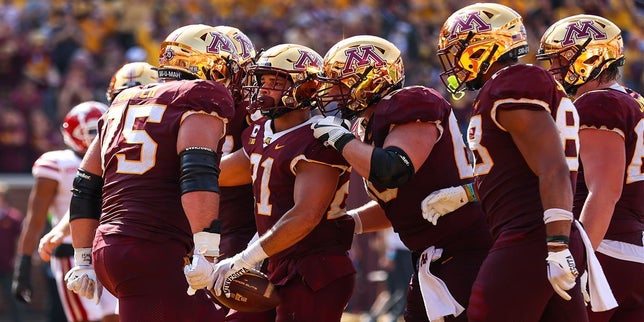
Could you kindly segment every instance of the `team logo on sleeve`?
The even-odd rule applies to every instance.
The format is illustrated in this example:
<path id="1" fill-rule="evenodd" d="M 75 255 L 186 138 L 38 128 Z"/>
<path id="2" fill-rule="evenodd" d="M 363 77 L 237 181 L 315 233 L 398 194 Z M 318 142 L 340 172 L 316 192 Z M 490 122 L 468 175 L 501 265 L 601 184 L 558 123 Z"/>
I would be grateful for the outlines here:
<path id="1" fill-rule="evenodd" d="M 491 31 L 492 27 L 481 18 L 479 11 L 472 11 L 474 12 L 469 12 L 462 16 L 457 17 L 450 31 L 448 39 L 449 41 L 456 39 L 460 33 L 471 31 L 482 32 Z"/>
<path id="2" fill-rule="evenodd" d="M 374 45 L 366 45 L 348 49 L 345 51 L 346 59 L 342 73 L 347 74 L 353 73 L 357 69 L 360 67 L 368 66 L 372 65 L 377 67 L 386 65 L 386 61 L 381 56 L 377 54 Z"/>
<path id="3" fill-rule="evenodd" d="M 607 35 L 601 30 L 590 20 L 584 21 L 578 21 L 570 24 L 566 27 L 566 31 L 565 35 L 560 44 L 563 47 L 575 44 L 575 40 L 583 39 L 590 37 L 595 40 L 603 40 L 607 39 Z"/>

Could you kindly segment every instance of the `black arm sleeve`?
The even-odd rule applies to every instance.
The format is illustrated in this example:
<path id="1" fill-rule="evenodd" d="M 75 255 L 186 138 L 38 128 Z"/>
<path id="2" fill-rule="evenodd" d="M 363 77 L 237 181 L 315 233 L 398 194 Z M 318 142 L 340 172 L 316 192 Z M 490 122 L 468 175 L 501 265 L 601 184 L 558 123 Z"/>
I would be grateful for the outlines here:
<path id="1" fill-rule="evenodd" d="M 400 148 L 394 146 L 390 146 L 383 149 L 381 148 L 375 148 L 372 153 L 371 158 L 371 164 L 369 177 L 369 181 L 379 188 L 395 188 L 400 186 L 409 181 L 415 173 L 414 167 L 408 155 Z"/>
<path id="2" fill-rule="evenodd" d="M 210 191 L 220 193 L 220 189 L 218 181 L 220 171 L 219 164 L 220 158 L 213 150 L 201 147 L 191 147 L 182 151 L 179 156 L 180 160 L 180 186 L 182 194 L 194 191 Z"/>
<path id="3" fill-rule="evenodd" d="M 102 189 L 104 181 L 102 177 L 88 172 L 83 169 L 79 169 L 73 182 L 72 197 L 70 204 L 70 221 L 80 218 L 100 219 L 102 200 Z"/>

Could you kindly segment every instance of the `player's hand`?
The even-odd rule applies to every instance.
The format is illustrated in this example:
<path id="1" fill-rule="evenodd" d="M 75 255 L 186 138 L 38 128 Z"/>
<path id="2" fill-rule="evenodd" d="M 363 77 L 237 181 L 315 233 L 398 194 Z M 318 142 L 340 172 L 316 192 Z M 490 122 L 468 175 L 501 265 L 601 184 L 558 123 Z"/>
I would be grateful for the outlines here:
<path id="1" fill-rule="evenodd" d="M 333 116 L 327 116 L 310 125 L 315 138 L 323 142 L 326 146 L 330 146 L 342 153 L 344 146 L 356 137 L 351 133 L 350 128 L 351 125 L 349 121 L 344 119 Z"/>
<path id="2" fill-rule="evenodd" d="M 38 252 L 40 256 L 43 261 L 48 262 L 51 260 L 51 255 L 53 251 L 57 246 L 61 244 L 63 240 L 66 235 L 65 233 L 56 229 L 53 229 L 46 234 L 41 238 L 39 243 Z"/>
<path id="3" fill-rule="evenodd" d="M 444 215 L 452 212 L 469 202 L 464 186 L 458 186 L 456 187 L 451 187 L 435 191 L 430 194 L 421 202 L 421 206 L 423 217 L 434 225 L 436 225 L 439 218 Z"/>
<path id="4" fill-rule="evenodd" d="M 32 289 L 31 278 L 31 256 L 21 255 L 17 265 L 16 270 L 13 277 L 12 286 L 12 292 L 15 298 L 20 302 L 27 303 L 31 302 Z"/>
<path id="5" fill-rule="evenodd" d="M 196 290 L 204 288 L 212 289 L 215 280 L 214 269 L 214 264 L 208 261 L 205 257 L 203 253 L 200 252 L 193 255 L 192 263 L 188 265 L 184 266 L 184 274 L 189 285 L 187 292 L 190 295 L 194 295 Z"/>
<path id="6" fill-rule="evenodd" d="M 568 248 L 558 251 L 549 251 L 546 259 L 547 265 L 547 273 L 549 281 L 557 294 L 565 300 L 570 300 L 571 296 L 566 291 L 574 287 L 576 283 L 575 280 L 578 275 L 578 273 L 574 259 Z"/>
<path id="7" fill-rule="evenodd" d="M 80 265 L 72 268 L 65 276 L 65 281 L 68 289 L 88 299 L 93 299 L 97 305 L 103 292 L 102 291 L 103 287 L 97 278 L 94 270 L 91 265 Z"/>
<path id="8" fill-rule="evenodd" d="M 243 258 L 243 252 L 234 256 L 234 257 L 225 259 L 218 263 L 214 267 L 214 290 L 216 295 L 220 296 L 223 291 L 227 298 L 231 297 L 229 288 L 232 280 L 238 277 L 245 272 L 253 268 L 254 264 L 247 261 Z"/>

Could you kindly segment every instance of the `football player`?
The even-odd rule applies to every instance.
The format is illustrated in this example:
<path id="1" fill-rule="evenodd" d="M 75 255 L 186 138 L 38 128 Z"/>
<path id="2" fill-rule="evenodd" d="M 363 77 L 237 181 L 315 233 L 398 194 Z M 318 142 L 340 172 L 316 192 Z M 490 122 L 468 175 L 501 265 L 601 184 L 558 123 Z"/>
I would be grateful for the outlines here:
<path id="1" fill-rule="evenodd" d="M 205 251 L 205 256 L 218 256 L 218 260 L 231 257 L 245 249 L 257 231 L 254 214 L 254 198 L 251 184 L 236 186 L 221 186 L 219 210 L 219 216 L 204 232 L 211 234 L 221 234 L 213 238 L 203 233 L 196 234 L 195 246 L 206 237 L 216 241 L 220 237 L 219 245 L 213 242 L 207 243 L 211 247 Z M 254 119 L 248 110 L 249 101 L 242 91 L 242 87 L 249 82 L 248 71 L 254 64 L 254 60 L 257 54 L 253 44 L 250 40 L 242 31 L 234 27 L 221 25 L 214 28 L 227 36 L 232 40 L 238 53 L 240 72 L 228 86 L 235 102 L 235 114 L 227 126 L 222 151 L 222 157 L 238 150 L 242 147 L 241 133 L 245 130 Z M 226 315 L 226 321 L 247 321 L 258 322 L 275 320 L 275 312 L 273 310 L 259 313 L 231 311 Z"/>
<path id="2" fill-rule="evenodd" d="M 109 103 L 113 101 L 117 95 L 125 89 L 136 86 L 154 83 L 158 82 L 158 74 L 155 67 L 145 62 L 132 62 L 125 64 L 115 72 L 110 81 L 110 83 L 106 92 L 106 97 Z"/>
<path id="3" fill-rule="evenodd" d="M 594 312 L 598 309 L 592 305 L 588 307 L 589 321 L 635 321 L 644 318 L 644 285 L 640 276 L 644 268 L 644 202 L 644 177 L 642 165 L 644 153 L 644 100 L 641 95 L 619 84 L 619 67 L 623 65 L 625 58 L 621 30 L 612 22 L 602 17 L 584 14 L 568 17 L 558 21 L 548 28 L 542 37 L 537 59 L 550 61 L 550 71 L 572 97 L 580 118 L 580 165 L 573 210 L 574 214 L 580 217 L 619 306 L 606 312 Z"/>
<path id="4" fill-rule="evenodd" d="M 32 256 L 38 244 L 38 238 L 42 232 L 47 220 L 48 214 L 52 214 L 52 226 L 63 222 L 72 196 L 71 187 L 77 169 L 90 143 L 96 137 L 98 120 L 107 110 L 107 105 L 94 101 L 88 101 L 74 106 L 66 115 L 60 128 L 68 149 L 47 152 L 38 158 L 31 169 L 35 180 L 29 198 L 27 214 L 18 244 L 19 257 L 13 285 L 14 294 L 22 302 L 31 303 L 32 285 L 31 287 L 31 270 Z M 68 233 L 59 235 L 49 249 L 46 261 L 50 261 L 62 306 L 68 321 L 117 321 L 116 310 L 116 298 L 110 294 L 105 294 L 99 303 L 81 297 L 67 289 L 63 277 L 75 264 L 71 237 Z M 49 233 L 51 237 L 55 233 Z"/>
<path id="5" fill-rule="evenodd" d="M 348 212 L 356 221 L 357 233 L 375 231 L 391 226 L 412 254 L 412 263 L 415 269 L 409 288 L 404 316 L 406 321 L 425 321 L 443 319 L 453 321 L 466 321 L 466 315 L 462 313 L 467 304 L 472 284 L 491 243 L 491 239 L 479 204 L 475 202 L 459 209 L 455 215 L 433 224 L 423 219 L 419 205 L 428 192 L 441 188 L 472 182 L 472 169 L 467 159 L 466 148 L 450 104 L 433 89 L 420 86 L 403 87 L 404 68 L 400 50 L 387 40 L 374 36 L 362 35 L 348 38 L 337 43 L 326 53 L 318 96 L 326 113 L 331 112 L 330 103 L 335 103 L 344 119 L 358 117 L 352 134 L 344 120 L 333 116 L 328 116 L 311 125 L 316 138 L 339 151 L 363 178 L 368 193 L 373 200 L 363 206 Z"/>
<path id="6" fill-rule="evenodd" d="M 572 224 L 573 185 L 578 167 L 578 135 L 579 117 L 572 103 L 562 88 L 547 71 L 537 66 L 521 64 L 517 60 L 528 53 L 527 35 L 520 15 L 507 6 L 491 3 L 477 3 L 458 10 L 446 20 L 439 35 L 438 56 L 443 66 L 442 81 L 451 93 L 458 93 L 464 90 L 479 90 L 468 130 L 468 142 L 475 158 L 474 171 L 476 188 L 494 240 L 492 249 L 484 261 L 474 284 L 468 308 L 468 319 L 476 321 L 586 321 L 587 317 L 578 279 L 577 263 L 583 264 L 583 245 L 579 231 Z M 441 220 L 454 216 L 453 212 Z"/>
<path id="7" fill-rule="evenodd" d="M 219 157 L 226 124 L 234 113 L 233 100 L 227 88 L 233 72 L 239 69 L 237 53 L 230 39 L 210 26 L 199 24 L 180 27 L 169 34 L 161 45 L 158 70 L 159 83 L 125 89 L 115 99 L 99 124 L 99 136 L 93 142 L 83 160 L 74 181 L 70 212 L 70 221 L 76 266 L 66 275 L 67 287 L 87 298 L 98 298 L 103 285 L 119 299 L 119 313 L 121 321 L 210 321 L 222 319 L 213 303 L 203 293 L 192 296 L 186 294 L 187 284 L 182 274 L 183 259 L 194 247 L 192 234 L 200 232 L 216 218 L 219 199 Z"/>
<path id="8" fill-rule="evenodd" d="M 250 270 L 268 257 L 268 277 L 275 286 L 282 302 L 276 307 L 277 321 L 339 321 L 352 293 L 355 281 L 355 270 L 347 252 L 352 243 L 353 223 L 343 210 L 348 189 L 349 167 L 337 151 L 325 147 L 314 138 L 310 126 L 315 121 L 311 117 L 311 111 L 315 106 L 316 76 L 323 58 L 310 48 L 294 44 L 283 44 L 271 48 L 262 53 L 255 66 L 250 68 L 250 75 L 257 85 L 248 87 L 251 99 L 250 111 L 259 110 L 264 117 L 242 132 L 243 149 L 222 158 L 220 182 L 222 186 L 252 184 L 255 198 L 255 219 L 260 237 L 241 252 L 214 265 L 198 265 L 185 269 L 186 277 L 192 287 L 213 289 L 216 294 L 229 296 L 229 282 L 241 271 Z"/>
<path id="9" fill-rule="evenodd" d="M 144 62 L 134 62 L 125 64 L 115 72 L 111 79 L 110 84 L 106 92 L 106 97 L 109 103 L 123 90 L 130 87 L 154 83 L 158 81 L 157 72 L 152 65 Z M 41 258 L 45 261 L 49 261 L 53 250 L 61 243 L 63 239 L 70 234 L 69 229 L 69 213 L 66 213 L 50 231 L 41 238 L 38 247 L 38 251 Z"/>

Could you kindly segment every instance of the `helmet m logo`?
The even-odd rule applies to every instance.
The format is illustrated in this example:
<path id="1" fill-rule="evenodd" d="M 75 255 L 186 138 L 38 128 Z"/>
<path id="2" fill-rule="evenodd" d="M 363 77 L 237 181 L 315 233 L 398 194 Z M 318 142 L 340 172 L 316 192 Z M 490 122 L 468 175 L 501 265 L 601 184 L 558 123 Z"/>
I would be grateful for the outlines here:
<path id="1" fill-rule="evenodd" d="M 561 46 L 566 46 L 573 45 L 577 39 L 581 39 L 591 37 L 595 40 L 602 40 L 607 39 L 607 35 L 602 31 L 594 25 L 593 21 L 589 20 L 585 21 L 579 21 L 571 24 L 566 27 L 566 32 L 564 37 L 561 42 Z"/>
<path id="2" fill-rule="evenodd" d="M 224 52 L 233 53 L 234 51 L 232 41 L 228 38 L 219 33 L 214 32 L 210 32 L 212 39 L 211 43 L 206 48 L 207 52 L 212 53 L 217 53 Z"/>
<path id="3" fill-rule="evenodd" d="M 344 52 L 347 57 L 345 63 L 344 68 L 342 72 L 344 74 L 353 73 L 356 67 L 369 66 L 372 61 L 374 66 L 382 66 L 386 65 L 386 61 L 375 52 L 375 48 L 371 45 L 367 45 L 349 49 Z"/>
<path id="4" fill-rule="evenodd" d="M 308 51 L 299 49 L 298 52 L 299 50 L 300 55 L 298 59 L 293 65 L 294 69 L 296 70 L 300 70 L 305 69 L 310 66 L 317 67 L 318 67 L 322 66 L 323 62 L 317 57 L 313 55 L 311 55 Z"/>
<path id="5" fill-rule="evenodd" d="M 490 24 L 486 23 L 480 16 L 480 11 L 472 11 L 474 12 L 469 12 L 464 15 L 457 18 L 455 22 L 450 31 L 448 39 L 453 40 L 457 38 L 459 33 L 464 32 L 475 30 L 479 32 L 491 31 L 492 28 Z"/>
<path id="6" fill-rule="evenodd" d="M 253 47 L 252 43 L 249 38 L 244 35 L 240 34 L 236 34 L 234 37 L 241 45 L 242 52 L 238 53 L 243 59 L 247 59 L 252 58 L 250 52 Z"/>

